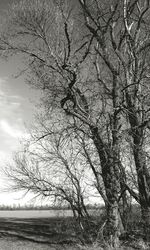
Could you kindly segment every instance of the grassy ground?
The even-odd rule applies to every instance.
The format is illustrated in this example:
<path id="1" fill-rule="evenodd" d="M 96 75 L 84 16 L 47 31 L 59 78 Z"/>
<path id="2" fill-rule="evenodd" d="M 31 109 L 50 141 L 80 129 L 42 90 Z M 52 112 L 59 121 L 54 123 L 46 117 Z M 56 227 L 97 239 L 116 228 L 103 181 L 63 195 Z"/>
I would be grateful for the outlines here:
<path id="1" fill-rule="evenodd" d="M 0 250 L 82 250 L 82 247 L 66 245 L 54 245 L 42 244 L 28 241 L 18 240 L 14 239 L 16 238 L 10 238 L 10 237 L 8 238 L 0 239 Z M 91 250 L 94 250 L 92 247 Z"/>
<path id="2" fill-rule="evenodd" d="M 57 245 L 49 244 L 43 244 L 39 243 L 31 242 L 27 240 L 19 240 L 13 237 L 8 237 L 3 238 L 0 238 L 0 250 L 105 250 L 110 250 L 112 249 L 108 247 L 103 248 L 99 245 L 96 244 L 83 246 L 81 245 L 74 245 L 64 244 L 66 245 L 61 244 Z M 133 250 L 137 249 L 142 250 L 146 249 L 149 250 L 150 248 L 141 242 L 141 244 L 139 241 L 139 244 L 133 247 L 129 246 L 120 246 L 119 250 Z"/>
<path id="3" fill-rule="evenodd" d="M 18 219 L 20 218 L 0 218 L 0 233 L 1 237 L 13 237 L 24 240 L 29 240 L 33 242 L 45 243 L 52 244 L 61 244 L 76 243 L 77 239 L 75 234 L 75 230 L 72 218 L 32 218 L 28 219 L 24 218 Z"/>
<path id="4" fill-rule="evenodd" d="M 27 241 L 19 240 L 17 240 L 13 238 L 8 237 L 10 238 L 4 238 L 2 239 L 1 237 L 0 242 L 0 249 L 3 250 L 56 250 L 56 248 L 52 246 L 46 245 L 41 244 Z"/>
<path id="5" fill-rule="evenodd" d="M 68 224 L 68 220 L 55 218 L 36 218 L 32 219 L 0 218 L 0 250 L 79 250 L 81 249 L 80 245 L 78 248 L 77 243 L 72 229 L 69 233 L 69 230 L 65 224 Z"/>
<path id="6" fill-rule="evenodd" d="M 47 218 L 0 218 L 0 250 L 101 250 L 103 249 L 112 250 L 108 247 L 103 248 L 101 240 L 94 240 L 94 244 L 88 244 L 84 245 L 82 239 L 81 233 L 75 225 L 75 221 L 70 217 L 59 218 L 55 217 Z M 138 230 L 136 229 L 140 227 L 140 221 L 137 221 L 137 217 L 132 216 L 132 221 L 130 217 L 129 231 L 128 234 L 121 238 L 121 245 L 119 250 L 132 250 L 136 249 L 143 250 L 145 249 L 150 250 L 150 245 L 146 244 L 143 240 Z M 100 225 L 97 218 L 96 221 Z"/>

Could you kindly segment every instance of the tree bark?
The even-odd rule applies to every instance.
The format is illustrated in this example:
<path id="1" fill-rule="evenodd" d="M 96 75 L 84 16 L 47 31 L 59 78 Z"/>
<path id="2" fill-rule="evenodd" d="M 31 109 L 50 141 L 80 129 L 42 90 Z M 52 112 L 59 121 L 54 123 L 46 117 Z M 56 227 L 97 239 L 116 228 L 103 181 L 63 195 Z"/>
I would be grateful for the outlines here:
<path id="1" fill-rule="evenodd" d="M 147 236 L 149 239 L 150 232 L 148 234 L 147 230 L 149 230 L 150 231 L 150 214 L 149 216 L 150 210 L 150 175 L 146 161 L 146 155 L 143 149 L 143 127 L 141 127 L 141 120 L 139 116 L 138 115 L 138 107 L 136 107 L 135 102 L 133 102 L 129 93 L 126 93 L 128 109 L 129 119 L 130 124 L 132 133 L 133 143 L 132 148 L 133 146 L 133 152 L 135 164 L 137 175 L 138 184 L 139 192 L 139 200 L 141 208 L 142 217 L 144 230 L 146 234 L 145 234 L 147 239 Z"/>
<path id="2" fill-rule="evenodd" d="M 108 153 L 107 148 L 104 144 L 99 135 L 98 128 L 93 127 L 92 126 L 91 131 L 93 135 L 93 139 L 94 143 L 99 155 L 101 164 L 103 181 L 105 187 L 108 204 L 106 208 L 107 212 L 107 218 L 106 225 L 104 231 L 104 237 L 107 242 L 108 243 L 113 247 L 116 249 L 119 247 L 120 224 L 118 198 L 120 190 L 119 175 L 118 162 L 114 162 L 113 154 L 112 156 L 109 149 Z"/>
<path id="3" fill-rule="evenodd" d="M 112 200 L 110 204 L 108 205 L 107 210 L 107 219 L 105 231 L 106 231 L 105 235 L 108 243 L 109 243 L 110 246 L 115 248 L 116 250 L 119 246 L 119 239 L 120 231 L 119 226 L 120 228 L 119 221 L 119 212 L 118 205 L 117 201 L 113 200 L 115 201 Z"/>
<path id="4" fill-rule="evenodd" d="M 150 241 L 150 207 L 141 207 L 141 211 L 143 224 L 143 229 L 145 237 L 148 242 Z"/>

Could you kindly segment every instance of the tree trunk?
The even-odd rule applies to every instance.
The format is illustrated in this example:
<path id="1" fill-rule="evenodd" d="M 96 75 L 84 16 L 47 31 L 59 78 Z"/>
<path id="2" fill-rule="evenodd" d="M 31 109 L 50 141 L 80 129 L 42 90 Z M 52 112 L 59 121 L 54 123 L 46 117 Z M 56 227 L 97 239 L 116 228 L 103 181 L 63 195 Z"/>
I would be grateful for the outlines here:
<path id="1" fill-rule="evenodd" d="M 111 151 L 111 149 L 107 150 L 108 148 L 102 141 L 100 136 L 99 135 L 98 128 L 92 128 L 91 131 L 93 135 L 93 139 L 95 146 L 97 149 L 100 159 L 102 171 L 102 176 L 106 192 L 106 195 L 108 203 L 106 210 L 107 210 L 107 218 L 106 225 L 104 229 L 104 235 L 103 235 L 105 239 L 110 245 L 116 249 L 120 248 L 119 247 L 120 224 L 119 211 L 119 206 L 118 201 L 120 189 L 118 161 L 114 162 L 114 152 Z"/>
<path id="2" fill-rule="evenodd" d="M 143 229 L 145 236 L 147 240 L 150 240 L 150 177 L 146 164 L 146 158 L 144 153 L 142 149 L 142 146 L 138 145 L 135 149 L 134 151 L 134 155 L 137 173 L 138 182 L 139 192 L 139 198 L 140 202 L 142 219 Z"/>
<path id="3" fill-rule="evenodd" d="M 141 127 L 142 121 L 138 111 L 138 105 L 137 107 L 134 100 L 132 100 L 132 96 L 126 91 L 126 97 L 128 109 L 128 115 L 132 133 L 133 145 L 132 144 L 135 164 L 136 168 L 138 184 L 139 194 L 139 200 L 141 208 L 142 217 L 144 230 L 146 233 L 146 237 L 148 237 L 147 229 L 148 230 L 150 231 L 149 226 L 150 228 L 150 222 L 149 224 L 150 218 L 149 212 L 150 210 L 150 173 L 147 165 L 145 152 L 143 148 L 144 128 L 142 125 Z"/>
<path id="4" fill-rule="evenodd" d="M 119 211 L 118 204 L 115 200 L 113 203 L 113 201 L 108 205 L 107 210 L 107 220 L 105 228 L 105 235 L 106 239 L 110 246 L 116 249 L 119 247 L 119 239 L 120 229 L 119 221 L 120 223 L 119 215 Z"/>
<path id="5" fill-rule="evenodd" d="M 116 166 L 113 166 L 113 162 L 111 165 L 111 160 L 106 172 L 106 165 L 105 168 L 101 171 L 106 174 L 104 176 L 104 181 L 105 185 L 107 198 L 108 202 L 107 211 L 107 219 L 105 228 L 105 232 L 104 236 L 111 247 L 114 247 L 114 249 L 119 249 L 119 236 L 123 230 L 123 226 L 121 221 L 119 209 L 119 196 L 120 190 L 119 175 L 117 167 L 117 163 Z"/>
<path id="6" fill-rule="evenodd" d="M 127 231 L 128 226 L 129 218 L 131 211 L 131 202 L 130 197 L 127 196 L 127 190 L 125 189 L 126 179 L 125 177 L 124 180 L 120 182 L 121 189 L 121 193 L 119 205 L 120 209 L 120 215 L 123 227 L 123 231 Z"/>
<path id="7" fill-rule="evenodd" d="M 150 207 L 141 207 L 141 211 L 143 224 L 143 228 L 144 234 L 146 238 L 147 241 L 150 241 Z"/>

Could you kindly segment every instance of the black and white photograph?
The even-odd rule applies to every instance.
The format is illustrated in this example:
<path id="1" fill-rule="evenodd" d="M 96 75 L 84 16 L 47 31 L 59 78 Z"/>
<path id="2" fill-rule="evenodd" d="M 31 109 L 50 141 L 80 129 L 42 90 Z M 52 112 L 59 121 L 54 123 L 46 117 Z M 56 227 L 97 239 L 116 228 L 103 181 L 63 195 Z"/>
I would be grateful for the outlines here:
<path id="1" fill-rule="evenodd" d="M 150 0 L 0 0 L 0 250 L 150 250 Z"/>

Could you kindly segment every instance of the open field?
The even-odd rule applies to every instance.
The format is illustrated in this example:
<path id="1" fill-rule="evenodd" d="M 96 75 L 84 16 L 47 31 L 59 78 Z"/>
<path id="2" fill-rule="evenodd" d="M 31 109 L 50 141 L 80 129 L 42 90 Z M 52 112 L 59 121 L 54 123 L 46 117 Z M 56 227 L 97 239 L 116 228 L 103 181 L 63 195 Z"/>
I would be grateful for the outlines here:
<path id="1" fill-rule="evenodd" d="M 52 210 L 4 210 L 6 211 L 0 210 L 0 218 L 42 218 L 65 217 L 71 217 L 72 215 L 72 211 L 70 210 L 56 210 L 50 209 Z M 92 211 L 91 212 L 92 214 Z"/>
<path id="2" fill-rule="evenodd" d="M 64 215 L 60 213 L 61 219 L 55 218 L 51 210 L 51 214 L 52 216 L 47 218 L 48 211 L 5 211 L 1 212 L 0 211 L 1 216 L 0 221 L 0 250 L 58 250 L 62 249 L 66 250 L 74 250 L 79 249 L 71 243 L 75 242 L 75 238 L 71 233 L 67 232 L 67 228 L 62 228 L 63 225 L 65 227 L 63 216 Z M 55 215 L 58 215 L 57 211 Z M 5 215 L 7 217 L 1 217 Z M 33 212 L 35 212 L 34 216 Z M 16 215 L 16 217 L 12 216 Z"/>
<path id="3" fill-rule="evenodd" d="M 52 209 L 48 210 L 0 210 L 0 218 L 48 218 L 69 217 L 73 217 L 73 214 L 71 210 L 67 209 L 63 210 L 64 209 L 59 209 L 53 210 L 55 209 Z M 88 211 L 90 215 L 98 215 L 103 212 L 103 207 L 101 208 L 93 209 L 89 209 Z"/>
<path id="4" fill-rule="evenodd" d="M 101 250 L 104 248 L 99 248 L 95 246 L 86 245 L 86 248 L 82 243 L 80 234 L 76 229 L 74 218 L 70 216 L 70 212 L 66 210 L 67 211 L 53 211 L 55 210 L 47 211 L 35 211 L 0 211 L 0 250 L 83 250 Z M 150 247 L 144 245 L 144 242 L 139 238 L 135 243 L 135 238 L 130 237 L 130 240 L 124 239 L 121 241 L 123 246 L 119 250 L 127 250 L 140 249 L 138 250 L 146 249 L 150 249 Z"/>
<path id="5" fill-rule="evenodd" d="M 75 250 L 80 249 L 76 245 L 76 239 L 73 229 L 69 230 L 70 226 L 67 221 L 73 220 L 71 210 L 43 210 L 45 211 L 37 210 L 25 211 L 19 210 L 21 211 L 0 211 L 0 250 L 58 250 L 62 249 L 66 250 Z"/>

